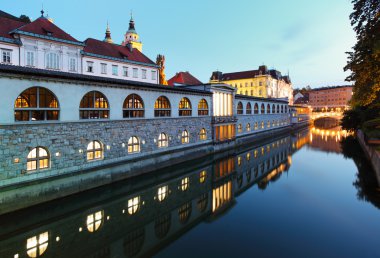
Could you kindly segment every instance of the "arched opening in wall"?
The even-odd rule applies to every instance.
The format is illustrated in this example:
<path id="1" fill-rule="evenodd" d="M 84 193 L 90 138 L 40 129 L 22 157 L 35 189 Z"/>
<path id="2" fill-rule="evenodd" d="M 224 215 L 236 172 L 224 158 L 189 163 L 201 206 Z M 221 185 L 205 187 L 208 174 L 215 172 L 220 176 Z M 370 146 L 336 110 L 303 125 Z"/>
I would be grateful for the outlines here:
<path id="1" fill-rule="evenodd" d="M 254 126 L 254 130 L 258 130 L 258 122 L 255 122 Z"/>
<path id="2" fill-rule="evenodd" d="M 209 110 L 207 101 L 205 99 L 201 99 L 198 104 L 198 116 L 208 116 L 209 114 Z"/>
<path id="3" fill-rule="evenodd" d="M 263 104 L 261 104 L 261 114 L 265 114 L 265 105 Z"/>
<path id="4" fill-rule="evenodd" d="M 161 187 L 159 187 L 157 191 L 157 199 L 159 202 L 163 202 L 167 197 L 169 193 L 169 189 L 167 185 Z"/>
<path id="5" fill-rule="evenodd" d="M 277 113 L 280 113 L 280 108 L 278 104 L 277 107 Z"/>
<path id="6" fill-rule="evenodd" d="M 237 129 L 238 133 L 242 133 L 242 124 L 238 124 L 238 128 Z"/>
<path id="7" fill-rule="evenodd" d="M 91 91 L 86 94 L 82 99 L 80 103 L 80 107 L 79 111 L 80 115 L 80 119 L 109 119 L 109 111 L 110 113 L 109 104 L 107 98 L 101 92 L 97 91 Z"/>
<path id="8" fill-rule="evenodd" d="M 199 139 L 202 141 L 207 140 L 207 133 L 205 128 L 202 128 L 199 134 Z"/>
<path id="9" fill-rule="evenodd" d="M 187 130 L 184 130 L 181 135 L 181 142 L 182 144 L 186 144 L 189 143 L 189 134 Z"/>
<path id="10" fill-rule="evenodd" d="M 168 147 L 168 138 L 167 134 L 164 133 L 160 133 L 160 134 L 158 138 L 157 144 L 159 148 L 163 148 Z"/>
<path id="11" fill-rule="evenodd" d="M 128 143 L 128 153 L 136 153 L 140 152 L 140 141 L 138 137 L 134 136 L 133 136 L 129 138 Z"/>
<path id="12" fill-rule="evenodd" d="M 181 179 L 180 185 L 179 187 L 182 192 L 183 190 L 183 192 L 188 190 L 190 186 L 190 178 L 188 177 L 184 177 L 186 178 Z"/>
<path id="13" fill-rule="evenodd" d="M 87 216 L 86 222 L 87 230 L 91 233 L 95 232 L 95 231 L 99 230 L 100 226 L 102 225 L 104 216 L 104 212 L 103 211 L 100 211 L 96 212 Z"/>
<path id="14" fill-rule="evenodd" d="M 255 103 L 254 106 L 254 114 L 259 114 L 259 108 L 257 103 Z"/>
<path id="15" fill-rule="evenodd" d="M 275 114 L 276 112 L 276 108 L 274 103 L 272 106 L 272 114 Z"/>
<path id="16" fill-rule="evenodd" d="M 49 234 L 47 231 L 38 235 L 31 237 L 27 239 L 26 248 L 27 255 L 32 258 L 39 257 L 41 257 L 47 250 L 49 242 Z"/>
<path id="17" fill-rule="evenodd" d="M 157 238 L 161 239 L 165 238 L 168 233 L 170 229 L 171 223 L 171 215 L 170 213 L 163 216 L 159 217 L 155 220 L 155 234 Z"/>
<path id="18" fill-rule="evenodd" d="M 99 160 L 103 158 L 103 145 L 100 141 L 94 140 L 87 145 L 87 159 L 88 161 L 95 160 Z"/>
<path id="19" fill-rule="evenodd" d="M 187 223 L 190 217 L 192 210 L 192 206 L 191 202 L 189 202 L 181 206 L 178 210 L 178 214 L 180 223 L 183 224 Z"/>
<path id="20" fill-rule="evenodd" d="M 237 114 L 239 115 L 243 114 L 243 106 L 242 102 L 238 102 L 237 109 Z"/>
<path id="21" fill-rule="evenodd" d="M 262 121 L 261 124 L 261 129 L 264 129 L 265 127 L 264 121 Z"/>
<path id="22" fill-rule="evenodd" d="M 271 112 L 270 104 L 267 104 L 267 114 L 270 114 Z"/>
<path id="23" fill-rule="evenodd" d="M 47 149 L 43 147 L 37 147 L 35 148 L 34 148 L 28 153 L 27 158 L 27 171 L 34 171 L 42 169 L 46 169 L 50 167 L 50 157 L 49 153 Z"/>
<path id="24" fill-rule="evenodd" d="M 41 87 L 32 87 L 22 92 L 17 98 L 14 104 L 14 111 L 15 121 L 34 121 L 55 120 L 59 120 L 59 114 L 60 112 L 58 99 L 56 97 L 51 91 L 45 88 Z"/>
<path id="25" fill-rule="evenodd" d="M 281 105 L 281 113 L 284 113 L 284 107 L 285 106 Z"/>
<path id="26" fill-rule="evenodd" d="M 288 113 L 288 108 L 289 107 L 285 106 L 285 113 Z"/>
<path id="27" fill-rule="evenodd" d="M 250 123 L 247 123 L 246 127 L 246 131 L 249 132 L 251 131 L 251 127 Z"/>
<path id="28" fill-rule="evenodd" d="M 267 124 L 267 128 L 270 128 L 271 127 L 271 123 L 268 119 Z"/>
<path id="29" fill-rule="evenodd" d="M 199 198 L 197 202 L 197 207 L 200 212 L 204 212 L 206 210 L 208 202 L 208 194 L 206 193 L 204 194 L 202 194 Z"/>
<path id="30" fill-rule="evenodd" d="M 123 107 L 123 118 L 139 118 L 144 117 L 144 104 L 142 99 L 139 95 L 135 94 L 131 94 L 127 96 L 128 97 L 124 100 Z"/>
<path id="31" fill-rule="evenodd" d="M 247 115 L 252 114 L 252 107 L 250 102 L 248 102 L 246 106 L 246 114 L 249 114 Z"/>
<path id="32" fill-rule="evenodd" d="M 171 106 L 169 101 L 167 97 L 163 96 L 161 96 L 156 100 L 154 108 L 154 116 L 157 117 L 170 117 L 171 115 Z"/>
<path id="33" fill-rule="evenodd" d="M 185 97 L 181 99 L 179 105 L 179 116 L 191 116 L 192 114 L 192 108 L 190 100 L 187 98 Z"/>
<path id="34" fill-rule="evenodd" d="M 141 250 L 144 244 L 145 238 L 145 232 L 144 228 L 140 228 L 128 234 L 125 238 L 123 244 L 124 249 L 124 253 L 126 257 L 134 257 L 138 255 L 138 254 Z"/>

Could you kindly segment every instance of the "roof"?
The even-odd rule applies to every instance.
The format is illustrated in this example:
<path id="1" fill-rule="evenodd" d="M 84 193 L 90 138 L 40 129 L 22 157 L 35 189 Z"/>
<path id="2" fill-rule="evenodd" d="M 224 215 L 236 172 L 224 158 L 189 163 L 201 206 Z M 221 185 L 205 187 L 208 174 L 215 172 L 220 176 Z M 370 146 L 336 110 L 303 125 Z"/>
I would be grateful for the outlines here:
<path id="1" fill-rule="evenodd" d="M 287 83 L 291 83 L 290 77 L 288 76 L 282 76 L 281 72 L 277 70 L 273 69 L 269 69 L 264 65 L 258 67 L 260 68 L 256 70 L 243 71 L 239 72 L 227 73 L 222 74 L 219 72 L 214 72 L 211 78 L 211 80 L 220 80 L 225 81 L 234 80 L 249 79 L 262 75 L 268 75 L 275 79 L 279 80 L 283 80 Z"/>
<path id="2" fill-rule="evenodd" d="M 119 61 L 131 61 L 135 62 L 148 64 L 156 66 L 156 64 L 146 56 L 137 49 L 135 47 L 132 51 L 128 46 L 123 46 L 106 42 L 91 38 L 85 40 L 84 54 L 95 56 L 102 58 L 107 58 L 116 59 Z"/>
<path id="3" fill-rule="evenodd" d="M 341 88 L 353 88 L 353 86 L 351 85 L 344 85 L 342 86 L 331 86 L 316 88 L 310 90 L 310 92 L 318 91 L 329 90 Z"/>
<path id="4" fill-rule="evenodd" d="M 168 85 L 173 86 L 177 85 L 175 84 L 186 85 L 199 85 L 203 83 L 200 81 L 188 72 L 180 72 L 178 73 L 170 79 L 168 81 Z"/>
<path id="5" fill-rule="evenodd" d="M 53 40 L 59 39 L 60 40 L 67 41 L 67 43 L 81 43 L 81 42 L 77 40 L 44 17 L 41 17 L 30 23 L 24 25 L 20 27 L 13 31 L 13 33 L 24 34 L 24 35 L 35 36 L 42 36 L 45 38 Z"/>
<path id="6" fill-rule="evenodd" d="M 173 87 L 169 87 L 165 85 L 160 85 L 149 83 L 119 79 L 89 75 L 78 74 L 74 73 L 64 72 L 50 70 L 40 69 L 28 67 L 0 64 L 0 73 L 7 74 L 13 74 L 29 76 L 27 78 L 41 79 L 46 78 L 52 78 L 55 80 L 59 79 L 80 81 L 82 83 L 84 82 L 100 84 L 106 86 L 129 87 L 138 87 L 142 89 L 154 90 L 158 90 L 164 92 L 181 92 L 190 94 L 203 95 L 212 95 L 212 93 L 208 91 L 191 89 Z"/>
<path id="7" fill-rule="evenodd" d="M 0 10 L 0 17 L 2 17 L 18 21 L 21 21 L 21 19 L 17 17 L 5 12 Z"/>
<path id="8" fill-rule="evenodd" d="M 224 81 L 229 80 L 233 80 L 246 79 L 255 77 L 259 75 L 260 74 L 258 70 L 253 70 L 249 71 L 244 71 L 240 72 L 228 73 L 223 74 L 222 79 Z"/>
<path id="9" fill-rule="evenodd" d="M 10 34 L 11 31 L 16 29 L 24 25 L 25 25 L 25 23 L 15 19 L 9 18 L 0 14 L 0 25 L 1 23 L 0 30 L 0 37 L 6 38 L 9 39 L 14 39 Z"/>

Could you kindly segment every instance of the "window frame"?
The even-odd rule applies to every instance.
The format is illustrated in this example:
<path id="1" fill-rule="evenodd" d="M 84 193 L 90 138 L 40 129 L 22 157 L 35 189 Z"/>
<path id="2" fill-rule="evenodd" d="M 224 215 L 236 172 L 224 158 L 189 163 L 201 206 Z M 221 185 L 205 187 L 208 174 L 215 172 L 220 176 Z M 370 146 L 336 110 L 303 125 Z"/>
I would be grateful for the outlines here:
<path id="1" fill-rule="evenodd" d="M 125 99 L 123 103 L 123 118 L 125 119 L 129 119 L 144 118 L 145 116 L 145 107 L 144 102 L 140 95 L 133 93 L 128 95 Z M 132 104 L 132 107 L 129 106 Z M 131 100 L 132 102 L 129 101 Z"/>
<path id="2" fill-rule="evenodd" d="M 206 100 L 203 98 L 199 101 L 198 106 L 198 116 L 208 116 L 209 114 L 209 109 L 207 100 Z"/>
<path id="3" fill-rule="evenodd" d="M 178 114 L 180 117 L 185 116 L 192 116 L 192 106 L 190 100 L 186 97 L 182 97 L 180 101 L 178 110 L 179 110 Z"/>
<path id="4" fill-rule="evenodd" d="M 101 160 L 104 159 L 104 147 L 102 142 L 98 140 L 92 140 L 87 144 L 86 151 L 86 159 L 88 162 Z M 90 148 L 90 146 L 92 143 L 92 148 Z M 96 146 L 99 145 L 99 147 Z"/>
<path id="5" fill-rule="evenodd" d="M 140 153 L 141 151 L 141 140 L 136 136 L 131 136 L 128 140 L 128 145 L 127 143 L 128 150 L 128 154 L 133 154 Z"/>
<path id="6" fill-rule="evenodd" d="M 30 173 L 42 170 L 45 170 L 50 169 L 51 165 L 51 156 L 47 148 L 40 146 L 38 146 L 30 150 L 27 156 L 27 170 L 26 168 L 27 173 Z M 47 154 L 43 156 L 40 155 L 41 151 L 45 152 Z M 35 155 L 33 155 L 34 150 L 35 151 Z M 43 164 L 41 167 L 41 162 L 43 162 Z M 35 165 L 34 166 L 31 164 L 35 163 Z M 28 168 L 31 167 L 30 169 Z"/>
<path id="7" fill-rule="evenodd" d="M 93 90 L 95 91 L 90 91 L 85 94 L 82 98 L 80 102 L 79 109 L 79 119 L 81 120 L 106 119 L 110 119 L 110 109 L 109 102 L 107 98 L 102 92 Z M 92 103 L 92 107 L 88 106 L 82 108 L 82 104 L 86 104 L 87 101 L 89 105 Z M 91 96 L 92 93 L 92 102 L 90 101 L 89 100 Z M 106 106 L 107 107 L 102 107 L 102 106 Z M 98 107 L 95 106 L 98 105 Z"/>
<path id="8" fill-rule="evenodd" d="M 171 117 L 171 105 L 170 101 L 167 97 L 162 95 L 157 98 L 154 105 L 154 117 Z"/>

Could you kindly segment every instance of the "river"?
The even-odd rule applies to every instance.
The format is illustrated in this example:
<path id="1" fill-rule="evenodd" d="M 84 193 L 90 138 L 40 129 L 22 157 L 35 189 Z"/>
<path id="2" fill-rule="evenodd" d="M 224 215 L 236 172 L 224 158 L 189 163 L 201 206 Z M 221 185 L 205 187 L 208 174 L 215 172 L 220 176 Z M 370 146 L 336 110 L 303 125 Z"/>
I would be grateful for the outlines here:
<path id="1" fill-rule="evenodd" d="M 243 147 L 170 168 L 159 170 L 154 173 L 114 184 L 9 214 L 0 217 L 0 258 L 39 257 L 158 257 L 380 257 L 380 192 L 378 180 L 355 139 L 341 128 L 323 129 L 311 128 L 262 142 L 250 143 Z"/>

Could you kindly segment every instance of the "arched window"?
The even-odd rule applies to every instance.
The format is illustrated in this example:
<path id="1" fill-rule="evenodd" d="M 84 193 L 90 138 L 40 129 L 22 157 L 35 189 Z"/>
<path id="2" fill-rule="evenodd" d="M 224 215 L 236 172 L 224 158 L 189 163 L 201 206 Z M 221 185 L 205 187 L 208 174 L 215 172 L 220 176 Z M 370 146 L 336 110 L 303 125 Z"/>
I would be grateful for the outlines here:
<path id="1" fill-rule="evenodd" d="M 159 148 L 163 148 L 168 147 L 168 137 L 165 133 L 161 133 L 158 138 L 158 143 L 157 143 Z"/>
<path id="2" fill-rule="evenodd" d="M 135 94 L 132 94 L 128 95 L 124 102 L 123 107 L 123 117 L 126 118 L 135 118 L 144 117 L 144 104 L 142 99 L 139 95 Z"/>
<path id="3" fill-rule="evenodd" d="M 276 113 L 276 108 L 274 104 L 272 106 L 272 114 Z"/>
<path id="4" fill-rule="evenodd" d="M 185 224 L 189 219 L 191 214 L 192 208 L 191 202 L 188 202 L 180 207 L 178 211 L 179 219 L 179 221 L 183 224 Z"/>
<path id="5" fill-rule="evenodd" d="M 103 158 L 103 148 L 102 144 L 98 141 L 94 140 L 89 143 L 87 147 L 87 159 L 88 161 L 93 160 L 98 160 Z"/>
<path id="6" fill-rule="evenodd" d="M 242 124 L 238 124 L 238 128 L 237 129 L 238 133 L 242 133 Z"/>
<path id="7" fill-rule="evenodd" d="M 181 99 L 179 105 L 179 116 L 191 116 L 192 114 L 192 109 L 190 100 L 187 98 L 185 97 Z"/>
<path id="8" fill-rule="evenodd" d="M 135 214 L 139 211 L 141 204 L 140 196 L 135 196 L 137 197 L 134 197 L 128 200 L 128 206 L 127 204 L 128 214 L 132 215 Z"/>
<path id="9" fill-rule="evenodd" d="M 155 117 L 170 117 L 171 115 L 171 106 L 169 101 L 165 96 L 161 96 L 156 100 L 154 108 L 154 113 Z"/>
<path id="10" fill-rule="evenodd" d="M 39 87 L 32 87 L 22 92 L 17 98 L 14 105 L 15 111 L 14 113 L 15 117 L 15 121 L 34 121 L 55 120 L 59 120 L 59 104 L 57 99 L 53 93 L 49 90 L 45 88 Z"/>
<path id="11" fill-rule="evenodd" d="M 104 95 L 100 92 L 96 91 L 91 91 L 86 94 L 82 99 L 80 103 L 80 119 L 108 119 L 109 117 L 109 106 L 108 101 Z"/>
<path id="12" fill-rule="evenodd" d="M 88 215 L 87 218 L 86 223 L 88 231 L 92 233 L 93 232 L 97 231 L 100 227 L 103 221 L 103 211 L 98 211 L 98 212 Z"/>
<path id="13" fill-rule="evenodd" d="M 284 113 L 284 107 L 285 106 L 281 105 L 281 113 Z"/>
<path id="14" fill-rule="evenodd" d="M 276 123 L 276 121 L 274 119 L 272 122 L 272 127 L 275 127 Z"/>
<path id="15" fill-rule="evenodd" d="M 243 114 L 243 106 L 242 102 L 238 102 L 237 109 L 237 114 Z"/>
<path id="16" fill-rule="evenodd" d="M 204 212 L 206 210 L 208 201 L 208 194 L 206 193 L 204 194 L 202 194 L 199 198 L 197 202 L 197 207 L 200 212 Z"/>
<path id="17" fill-rule="evenodd" d="M 270 121 L 267 121 L 267 128 L 270 128 L 271 126 L 271 125 Z"/>
<path id="18" fill-rule="evenodd" d="M 258 130 L 258 122 L 255 122 L 254 126 L 254 130 Z"/>
<path id="19" fill-rule="evenodd" d="M 159 202 L 161 202 L 165 200 L 168 195 L 169 191 L 169 189 L 167 185 L 165 186 L 159 187 L 157 191 L 157 198 Z"/>
<path id="20" fill-rule="evenodd" d="M 157 238 L 162 239 L 168 234 L 171 224 L 171 217 L 170 213 L 163 216 L 157 218 L 155 222 L 155 233 L 157 237 Z"/>
<path id="21" fill-rule="evenodd" d="M 263 104 L 261 104 L 261 114 L 265 114 L 265 105 Z"/>
<path id="22" fill-rule="evenodd" d="M 270 108 L 270 104 L 267 104 L 267 114 L 270 114 L 271 112 Z"/>
<path id="23" fill-rule="evenodd" d="M 200 183 L 204 183 L 206 180 L 207 174 L 206 170 L 204 170 L 200 172 L 199 177 L 199 181 Z"/>
<path id="24" fill-rule="evenodd" d="M 209 115 L 208 103 L 207 102 L 205 99 L 204 99 L 200 100 L 200 101 L 198 105 L 198 116 L 205 116 Z"/>
<path id="25" fill-rule="evenodd" d="M 184 130 L 181 135 L 181 142 L 182 144 L 186 144 L 189 143 L 189 134 L 187 130 Z"/>
<path id="26" fill-rule="evenodd" d="M 144 227 L 142 227 L 129 233 L 124 240 L 123 244 L 125 257 L 135 257 L 141 250 L 144 244 L 145 236 L 145 232 Z"/>
<path id="27" fill-rule="evenodd" d="M 186 191 L 188 190 L 190 185 L 190 181 L 189 177 L 186 177 L 182 179 L 180 184 L 180 188 L 182 191 Z"/>
<path id="28" fill-rule="evenodd" d="M 249 132 L 251 131 L 251 126 L 249 122 L 246 126 L 246 131 Z"/>
<path id="29" fill-rule="evenodd" d="M 32 149 L 29 153 L 27 157 L 27 171 L 34 171 L 36 170 L 49 168 L 50 164 L 50 156 L 48 152 L 45 148 L 41 147 L 37 147 Z"/>
<path id="30" fill-rule="evenodd" d="M 47 231 L 27 239 L 26 250 L 27 248 L 27 255 L 32 258 L 39 257 L 41 257 L 46 251 L 48 247 L 49 238 L 49 234 Z"/>
<path id="31" fill-rule="evenodd" d="M 280 108 L 278 104 L 277 107 L 277 113 L 280 113 Z"/>
<path id="32" fill-rule="evenodd" d="M 199 134 L 199 139 L 202 140 L 207 140 L 207 133 L 205 128 L 202 128 Z"/>
<path id="33" fill-rule="evenodd" d="M 128 143 L 128 153 L 136 153 L 140 152 L 140 141 L 138 137 L 134 136 L 133 136 L 129 138 Z"/>
<path id="34" fill-rule="evenodd" d="M 285 113 L 288 113 L 288 108 L 289 107 L 285 106 Z"/>
<path id="35" fill-rule="evenodd" d="M 263 120 L 261 123 L 261 129 L 264 129 L 265 125 Z"/>
<path id="36" fill-rule="evenodd" d="M 248 102 L 246 106 L 246 114 L 252 114 L 252 108 L 250 102 Z"/>
<path id="37" fill-rule="evenodd" d="M 254 106 L 254 114 L 259 114 L 259 108 L 257 103 L 255 103 Z"/>

